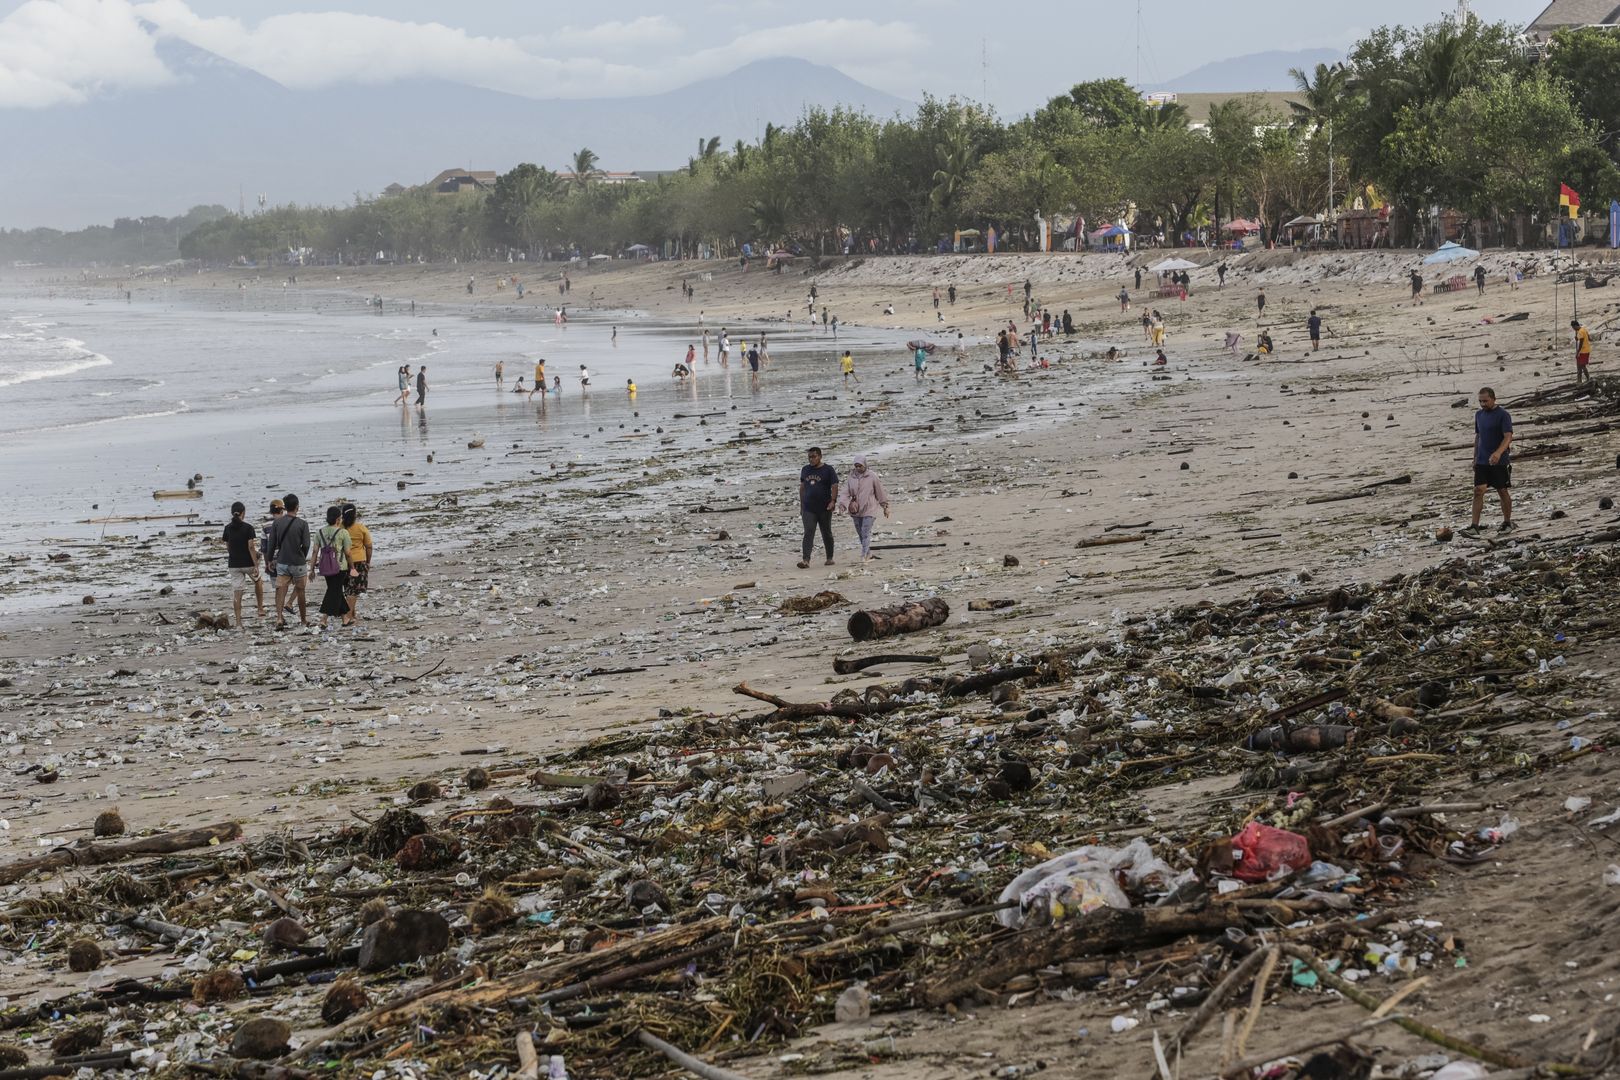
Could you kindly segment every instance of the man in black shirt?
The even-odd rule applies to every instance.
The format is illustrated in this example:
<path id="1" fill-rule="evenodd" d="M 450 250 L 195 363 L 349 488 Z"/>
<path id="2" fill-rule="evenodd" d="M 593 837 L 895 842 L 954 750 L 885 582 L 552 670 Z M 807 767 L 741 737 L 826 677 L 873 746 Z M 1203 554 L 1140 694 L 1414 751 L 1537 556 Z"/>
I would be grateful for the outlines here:
<path id="1" fill-rule="evenodd" d="M 826 553 L 826 565 L 833 565 L 834 543 L 831 524 L 832 512 L 837 503 L 838 477 L 832 466 L 823 463 L 820 447 L 812 447 L 807 452 L 808 464 L 801 469 L 799 485 L 799 500 L 804 532 L 802 544 L 802 559 L 797 565 L 802 569 L 809 567 L 816 532 L 819 527 Z"/>
<path id="2" fill-rule="evenodd" d="M 255 594 L 258 615 L 261 620 L 265 616 L 263 583 L 258 568 L 257 536 L 254 527 L 244 521 L 245 505 L 239 501 L 231 505 L 231 520 L 224 528 L 222 537 L 228 551 L 228 574 L 232 584 L 234 609 L 237 628 L 243 630 L 242 613 L 242 596 L 250 582 Z"/>

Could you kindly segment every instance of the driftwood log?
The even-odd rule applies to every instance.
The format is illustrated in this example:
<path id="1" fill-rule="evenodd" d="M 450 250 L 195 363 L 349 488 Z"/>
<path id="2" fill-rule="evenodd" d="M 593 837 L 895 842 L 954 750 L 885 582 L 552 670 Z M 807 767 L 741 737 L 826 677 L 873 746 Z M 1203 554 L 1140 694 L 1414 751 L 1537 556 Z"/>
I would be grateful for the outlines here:
<path id="1" fill-rule="evenodd" d="M 1119 909 L 1104 908 L 1082 918 L 1023 931 L 920 981 L 914 994 L 919 1004 L 935 1007 L 999 987 L 1014 977 L 1081 957 L 1158 945 L 1186 934 L 1212 934 L 1243 923 L 1243 916 L 1234 905 L 1213 905 L 1200 909 L 1172 908 Z"/>
<path id="2" fill-rule="evenodd" d="M 932 598 L 879 609 L 857 611 L 850 616 L 847 626 L 850 636 L 857 641 L 866 641 L 930 628 L 944 623 L 949 615 L 949 606 L 942 598 Z"/>
<path id="3" fill-rule="evenodd" d="M 769 703 L 775 707 L 776 711 L 768 715 L 767 720 L 796 720 L 828 716 L 847 718 L 865 717 L 897 711 L 905 707 L 905 702 L 895 700 L 826 702 L 790 702 L 778 696 L 753 689 L 744 681 L 732 689 L 734 693 Z"/>
<path id="4" fill-rule="evenodd" d="M 929 664 L 938 663 L 941 658 L 937 656 L 906 654 L 879 654 L 862 658 L 834 658 L 834 671 L 839 674 L 852 674 L 870 667 L 887 664 Z"/>
<path id="5" fill-rule="evenodd" d="M 40 857 L 16 861 L 0 867 L 0 885 L 14 884 L 35 872 L 73 866 L 105 865 L 136 856 L 170 854 L 238 838 L 243 834 L 240 825 L 233 821 L 194 829 L 160 834 L 112 844 L 90 844 L 79 847 L 62 847 Z"/>

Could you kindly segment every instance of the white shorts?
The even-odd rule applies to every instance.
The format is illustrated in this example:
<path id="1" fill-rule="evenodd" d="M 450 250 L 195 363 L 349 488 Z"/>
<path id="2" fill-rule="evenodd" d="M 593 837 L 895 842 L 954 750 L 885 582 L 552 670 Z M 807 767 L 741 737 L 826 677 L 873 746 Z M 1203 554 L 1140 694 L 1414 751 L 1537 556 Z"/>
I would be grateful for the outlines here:
<path id="1" fill-rule="evenodd" d="M 238 567 L 228 568 L 228 574 L 234 592 L 242 592 L 253 587 L 260 579 L 259 569 L 255 567 Z"/>

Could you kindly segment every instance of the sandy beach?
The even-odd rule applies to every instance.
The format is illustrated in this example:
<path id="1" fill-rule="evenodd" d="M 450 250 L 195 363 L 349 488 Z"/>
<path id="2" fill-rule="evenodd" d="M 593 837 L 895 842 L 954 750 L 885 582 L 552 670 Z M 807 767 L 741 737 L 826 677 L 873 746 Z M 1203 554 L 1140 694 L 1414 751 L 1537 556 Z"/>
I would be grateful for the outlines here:
<path id="1" fill-rule="evenodd" d="M 418 780 L 453 781 L 473 762 L 514 772 L 495 787 L 517 797 L 529 768 L 606 733 L 665 731 L 683 720 L 757 715 L 738 682 L 799 703 L 892 681 L 901 669 L 834 676 L 849 611 L 938 596 L 950 603 L 950 620 L 896 645 L 966 671 L 974 646 L 1025 655 L 1106 637 L 1129 625 L 1174 625 L 1189 608 L 1338 588 L 1364 590 L 1450 562 L 1538 574 L 1538 551 L 1566 552 L 1612 524 L 1620 428 L 1561 417 L 1573 407 L 1519 407 L 1574 382 L 1569 303 L 1596 338 L 1595 374 L 1614 372 L 1620 285 L 1555 293 L 1549 252 L 1486 255 L 1487 286 L 1409 298 L 1414 252 L 1232 255 L 1224 288 L 1205 252 L 1186 301 L 1136 290 L 1130 273 L 1170 252 L 1132 257 L 1059 255 L 856 259 L 774 273 L 719 263 L 621 264 L 575 273 L 567 301 L 578 330 L 648 320 L 677 331 L 797 332 L 753 391 L 734 357 L 731 390 L 689 399 L 648 377 L 628 415 L 609 360 L 596 393 L 614 407 L 546 430 L 543 458 L 511 428 L 476 451 L 465 442 L 489 420 L 437 420 L 415 447 L 462 471 L 409 488 L 384 460 L 355 483 L 316 483 L 289 459 L 284 476 L 312 508 L 346 496 L 360 502 L 379 546 L 361 629 L 337 634 L 279 633 L 249 614 L 245 632 L 198 628 L 195 613 L 229 610 L 223 552 L 160 522 L 126 527 L 122 545 L 75 539 L 69 560 L 46 563 L 44 549 L 9 548 L 0 585 L 11 598 L 46 592 L 57 599 L 0 614 L 0 693 L 8 774 L 0 783 L 0 863 L 83 838 L 97 813 L 117 805 L 133 834 L 239 820 L 248 840 L 316 834 L 395 807 Z M 1445 775 L 1442 786 L 1370 792 L 1366 802 L 1483 800 L 1510 808 L 1524 828 L 1491 864 L 1464 872 L 1439 861 L 1413 872 L 1387 902 L 1399 920 L 1434 919 L 1469 939 L 1471 968 L 1433 969 L 1424 1016 L 1488 1042 L 1573 1052 L 1591 1026 L 1613 1035 L 1608 953 L 1566 936 L 1582 920 L 1613 921 L 1600 873 L 1620 852 L 1585 838 L 1563 801 L 1584 792 L 1610 810 L 1616 776 L 1600 753 L 1474 790 L 1466 770 Z M 1150 1075 L 1153 1020 L 1113 1036 L 1109 1018 L 1140 1007 L 1117 985 L 1090 995 L 978 1012 L 884 1011 L 732 1065 L 758 1078 L 792 1075 L 813 1058 L 821 1075 L 885 1079 L 978 1076 L 1040 1059 L 1058 1076 Z M 234 270 L 185 280 L 35 284 L 205 307 L 222 293 L 297 307 L 383 299 L 391 315 L 414 302 L 421 316 L 547 327 L 559 267 L 503 265 L 301 269 L 292 300 L 270 276 Z M 811 444 L 841 472 L 865 453 L 893 496 L 893 519 L 878 522 L 876 560 L 861 565 L 848 519 L 836 521 L 836 565 L 798 570 L 797 472 Z M 1561 649 L 1567 688 L 1501 727 L 1533 758 L 1568 746 L 1567 718 L 1590 740 L 1612 733 L 1617 650 L 1596 628 Z M 1493 498 L 1479 539 L 1457 535 L 1468 520 L 1475 392 L 1488 384 L 1516 417 L 1515 534 L 1498 538 Z M 1050 338 L 1015 380 L 986 372 L 996 329 L 1017 322 L 1026 279 L 1044 308 L 1072 312 L 1077 334 Z M 1224 774 L 1142 786 L 1130 818 L 1150 837 L 1204 817 L 1235 781 Z M 1346 1031 L 1365 1015 L 1343 1002 L 1289 1005 L 1250 1040 L 1256 1053 Z M 7 999 L 16 1004 L 83 989 L 54 956 L 26 952 L 23 936 L 6 942 Z M 1157 372 L 1139 320 L 1144 306 L 1163 312 L 1169 365 Z M 82 868 L 0 890 L 9 905 L 96 873 Z M 1434 1048 L 1386 1026 L 1366 1038 L 1399 1060 Z M 848 601 L 813 615 L 783 614 L 783 601 L 827 589 Z M 845 336 L 802 325 L 811 283 Z M 1036 808 L 1007 839 L 1059 847 Z M 926 379 L 914 379 L 905 339 L 938 342 Z M 389 377 L 348 408 L 391 410 Z M 860 384 L 841 386 L 836 355 L 855 348 Z M 1327 323 L 1320 351 L 1311 351 L 1304 322 L 1314 308 Z M 133 556 L 153 578 L 131 592 L 120 569 Z M 1245 361 L 1262 327 L 1276 339 L 1275 353 Z M 523 302 L 494 282 L 516 271 L 529 287 Z M 64 496 L 63 527 L 93 513 Z M 1581 252 L 1600 280 L 1620 266 Z M 150 975 L 162 960 L 140 955 L 127 971 Z M 511 423 L 534 427 L 528 402 Z M 932 304 L 952 284 L 957 303 Z"/>

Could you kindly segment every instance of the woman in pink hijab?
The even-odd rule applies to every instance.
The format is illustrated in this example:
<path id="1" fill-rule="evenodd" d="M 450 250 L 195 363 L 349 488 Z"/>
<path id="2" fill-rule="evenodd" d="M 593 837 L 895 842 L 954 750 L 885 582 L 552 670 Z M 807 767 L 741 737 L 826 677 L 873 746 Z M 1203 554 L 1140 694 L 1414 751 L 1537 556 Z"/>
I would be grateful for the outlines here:
<path id="1" fill-rule="evenodd" d="M 840 509 L 846 511 L 853 519 L 860 544 L 863 563 L 870 560 L 871 533 L 877 513 L 881 508 L 884 518 L 890 517 L 890 503 L 888 495 L 879 476 L 869 469 L 865 455 L 858 455 L 853 458 L 852 470 L 846 474 L 839 498 Z"/>

